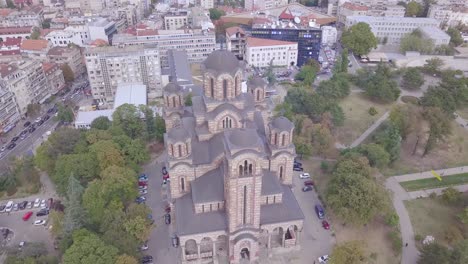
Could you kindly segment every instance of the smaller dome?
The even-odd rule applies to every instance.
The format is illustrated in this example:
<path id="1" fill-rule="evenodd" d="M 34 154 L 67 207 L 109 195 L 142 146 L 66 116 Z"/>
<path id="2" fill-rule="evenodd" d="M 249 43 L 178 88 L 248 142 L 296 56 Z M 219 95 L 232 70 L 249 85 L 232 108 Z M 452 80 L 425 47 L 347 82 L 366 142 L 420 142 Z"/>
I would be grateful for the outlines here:
<path id="1" fill-rule="evenodd" d="M 181 126 L 177 127 L 175 127 L 171 129 L 168 133 L 168 136 L 171 141 L 185 141 L 188 137 L 189 139 L 189 135 L 186 129 Z"/>
<path id="2" fill-rule="evenodd" d="M 164 91 L 171 94 L 180 92 L 181 90 L 182 92 L 182 87 L 179 85 L 175 83 L 169 82 L 171 83 L 169 83 L 164 87 Z"/>
<path id="3" fill-rule="evenodd" d="M 280 116 L 280 117 L 275 118 L 271 123 L 272 126 L 277 129 L 284 131 L 290 131 L 294 126 L 292 122 L 284 116 Z"/>
<path id="4" fill-rule="evenodd" d="M 220 73 L 235 73 L 240 66 L 239 60 L 237 58 L 233 53 L 226 50 L 216 50 L 211 53 L 204 62 L 204 65 L 206 69 L 214 71 Z"/>
<path id="5" fill-rule="evenodd" d="M 254 88 L 258 87 L 262 87 L 262 88 L 267 84 L 264 79 L 259 76 L 254 76 L 253 78 L 248 81 L 248 86 L 252 86 Z"/>
<path id="6" fill-rule="evenodd" d="M 254 135 L 252 130 L 244 129 L 241 129 L 233 131 L 232 132 L 229 137 L 230 142 L 235 145 L 239 147 L 251 147 L 255 145 L 257 141 L 257 137 Z"/>

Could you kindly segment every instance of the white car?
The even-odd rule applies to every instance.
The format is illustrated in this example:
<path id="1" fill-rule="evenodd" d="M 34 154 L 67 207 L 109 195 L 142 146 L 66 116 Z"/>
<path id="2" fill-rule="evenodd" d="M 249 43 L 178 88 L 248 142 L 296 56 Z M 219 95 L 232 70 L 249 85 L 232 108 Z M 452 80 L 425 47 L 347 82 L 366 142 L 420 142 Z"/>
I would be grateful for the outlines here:
<path id="1" fill-rule="evenodd" d="M 27 208 L 29 209 L 33 208 L 33 202 L 29 201 L 27 204 Z"/>
<path id="2" fill-rule="evenodd" d="M 310 178 L 310 174 L 308 173 L 302 173 L 299 175 L 300 179 L 306 179 Z"/>
<path id="3" fill-rule="evenodd" d="M 148 187 L 146 186 L 140 186 L 138 187 L 139 191 L 143 190 L 147 190 Z"/>
<path id="4" fill-rule="evenodd" d="M 34 208 L 38 208 L 39 207 L 41 202 L 39 198 L 37 198 L 36 200 L 35 198 L 34 204 Z"/>
<path id="5" fill-rule="evenodd" d="M 39 117 L 35 119 L 36 124 L 37 123 L 41 121 L 41 117 Z"/>
<path id="6" fill-rule="evenodd" d="M 145 244 L 141 246 L 140 249 L 142 251 L 148 250 L 148 248 L 149 248 L 147 244 Z"/>
<path id="7" fill-rule="evenodd" d="M 140 195 L 144 195 L 148 193 L 148 191 L 146 190 L 139 190 Z"/>
<path id="8" fill-rule="evenodd" d="M 327 255 L 325 255 L 318 258 L 319 263 L 327 263 L 329 259 L 329 256 Z"/>
<path id="9" fill-rule="evenodd" d="M 19 207 L 19 206 L 16 202 L 13 206 L 13 211 L 18 211 Z"/>
<path id="10" fill-rule="evenodd" d="M 7 213 L 12 211 L 14 203 L 12 202 L 14 201 L 9 201 L 6 205 L 5 209 L 5 213 L 6 211 Z"/>
<path id="11" fill-rule="evenodd" d="M 46 223 L 46 221 L 44 220 L 37 220 L 33 222 L 33 225 L 38 226 L 47 224 Z"/>
<path id="12" fill-rule="evenodd" d="M 42 200 L 40 204 L 41 209 L 42 208 L 46 208 L 46 200 Z"/>

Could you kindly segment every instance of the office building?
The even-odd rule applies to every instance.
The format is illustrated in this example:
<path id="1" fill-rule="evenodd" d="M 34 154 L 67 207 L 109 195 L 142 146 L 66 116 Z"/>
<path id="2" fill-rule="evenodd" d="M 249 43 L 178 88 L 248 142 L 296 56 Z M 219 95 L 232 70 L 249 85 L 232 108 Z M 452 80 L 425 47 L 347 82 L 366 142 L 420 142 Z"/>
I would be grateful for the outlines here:
<path id="1" fill-rule="evenodd" d="M 450 41 L 450 36 L 445 32 L 437 27 L 430 27 L 426 26 L 424 27 L 420 27 L 419 30 L 420 30 L 423 37 L 427 39 L 430 39 L 434 45 L 435 47 L 442 45 L 448 45 Z"/>
<path id="2" fill-rule="evenodd" d="M 152 99 L 162 96 L 161 81 L 161 73 L 159 53 L 156 45 L 136 45 L 134 46 L 115 46 L 88 48 L 85 53 L 86 65 L 92 91 L 94 99 L 110 104 L 114 103 L 115 92 L 118 84 L 125 83 L 142 83 L 147 86 L 148 98 Z"/>
<path id="3" fill-rule="evenodd" d="M 65 64 L 69 66 L 73 73 L 76 78 L 81 75 L 86 71 L 84 62 L 83 57 L 79 48 L 73 47 L 52 47 L 47 54 L 47 57 L 49 61 L 59 64 L 61 66 Z"/>
<path id="4" fill-rule="evenodd" d="M 111 21 L 105 18 L 96 18 L 89 22 L 87 23 L 90 39 L 91 41 L 99 39 L 105 40 L 106 41 L 110 44 L 112 44 L 112 40 L 113 36 L 117 33 L 116 24 L 114 21 Z"/>
<path id="5" fill-rule="evenodd" d="M 167 30 L 175 30 L 186 27 L 191 24 L 189 21 L 189 15 L 190 17 L 189 11 L 185 10 L 178 10 L 174 11 L 170 11 L 163 15 L 164 25 L 164 29 Z"/>
<path id="6" fill-rule="evenodd" d="M 455 7 L 435 5 L 431 5 L 429 9 L 427 17 L 429 18 L 433 18 L 441 22 L 441 25 L 445 27 L 455 27 L 459 25 L 464 25 L 462 24 L 468 25 L 468 8 L 460 8 L 459 6 Z"/>
<path id="7" fill-rule="evenodd" d="M 244 60 L 248 63 L 248 65 L 260 68 L 267 68 L 270 64 L 274 66 L 293 66 L 297 65 L 298 49 L 298 43 L 276 40 L 264 39 L 252 37 L 247 37 L 245 49 L 245 56 Z"/>

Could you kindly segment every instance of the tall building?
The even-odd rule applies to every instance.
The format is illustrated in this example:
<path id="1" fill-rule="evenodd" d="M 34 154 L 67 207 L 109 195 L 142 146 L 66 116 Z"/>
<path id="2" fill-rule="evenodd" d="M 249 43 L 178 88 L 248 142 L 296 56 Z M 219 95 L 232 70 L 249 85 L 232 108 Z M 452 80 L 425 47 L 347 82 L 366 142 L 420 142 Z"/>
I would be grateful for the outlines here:
<path id="1" fill-rule="evenodd" d="M 269 65 L 278 66 L 297 66 L 298 47 L 298 43 L 294 42 L 283 41 L 277 40 L 263 39 L 251 37 L 247 37 L 246 45 L 245 50 L 245 56 L 244 60 L 250 65 L 255 67 L 264 68 L 271 66 Z"/>
<path id="2" fill-rule="evenodd" d="M 246 41 L 247 37 L 245 31 L 241 28 L 237 26 L 235 26 L 226 29 L 226 42 L 227 50 L 232 52 L 241 61 L 244 57 Z"/>
<path id="3" fill-rule="evenodd" d="M 202 91 L 192 97 L 193 105 L 189 109 L 183 106 L 184 98 L 189 92 L 174 82 L 166 85 L 163 92 L 165 107 L 163 114 L 166 124 L 167 132 L 164 137 L 165 148 L 167 152 L 166 166 L 170 176 L 170 191 L 171 203 L 175 208 L 176 232 L 180 239 L 182 263 L 191 263 L 205 261 L 237 263 L 247 263 L 257 260 L 264 251 L 272 252 L 299 249 L 299 236 L 302 229 L 304 216 L 291 190 L 295 149 L 292 141 L 294 124 L 285 117 L 272 118 L 271 109 L 265 96 L 266 83 L 260 77 L 256 77 L 247 82 L 247 93 L 242 92 L 241 83 L 244 75 L 240 61 L 230 51 L 215 51 L 204 61 L 203 84 Z"/>
<path id="4" fill-rule="evenodd" d="M 41 27 L 44 18 L 43 15 L 43 11 L 41 6 L 34 6 L 32 7 L 28 7 L 21 10 L 9 9 L 2 9 L 2 12 L 0 14 L 0 27 Z"/>
<path id="5" fill-rule="evenodd" d="M 0 79 L 0 134 L 9 132 L 21 118 L 21 117 L 16 101 L 15 95 L 9 90 L 5 81 Z"/>
<path id="6" fill-rule="evenodd" d="M 30 104 L 39 103 L 43 103 L 47 98 L 51 96 L 51 90 L 47 82 L 41 63 L 35 60 L 27 58 L 20 59 L 22 60 L 5 63 L 0 64 L 0 73 L 6 88 L 10 90 L 15 95 L 20 114 L 25 117 L 27 111 L 27 106 Z"/>
<path id="7" fill-rule="evenodd" d="M 292 42 L 294 42 L 298 44 L 297 66 L 302 66 L 310 59 L 318 60 L 321 46 L 322 32 L 320 28 L 315 27 L 313 22 L 307 26 L 303 26 L 299 24 L 296 25 L 291 23 L 278 22 L 271 24 L 255 24 L 252 28 L 252 37 Z"/>
<path id="8" fill-rule="evenodd" d="M 169 68 L 167 50 L 174 49 L 185 50 L 187 53 L 188 59 L 190 63 L 195 63 L 202 62 L 216 47 L 215 31 L 196 29 L 191 29 L 189 30 L 144 30 L 141 32 L 135 32 L 132 34 L 116 34 L 113 39 L 113 45 L 123 46 L 122 45 L 128 46 L 144 44 L 157 44 L 161 61 L 161 67 L 165 68 Z"/>
<path id="9" fill-rule="evenodd" d="M 437 5 L 431 5 L 428 11 L 427 17 L 436 19 L 436 20 L 440 21 L 442 26 L 447 27 L 455 27 L 459 25 L 468 24 L 468 8 L 452 7 L 443 6 Z"/>
<path id="10" fill-rule="evenodd" d="M 186 27 L 187 26 L 191 24 L 189 20 L 189 12 L 186 10 L 178 10 L 176 11 L 170 11 L 163 15 L 164 25 L 164 29 L 167 30 L 175 30 Z"/>
<path id="11" fill-rule="evenodd" d="M 94 99 L 111 104 L 114 102 L 115 93 L 118 84 L 127 83 L 142 83 L 146 85 L 149 99 L 162 96 L 161 81 L 161 73 L 159 53 L 156 45 L 140 45 L 136 46 L 114 46 L 90 48 L 85 51 L 86 66 Z"/>
<path id="12" fill-rule="evenodd" d="M 107 19 L 108 18 L 102 18 L 100 17 L 95 19 L 87 24 L 89 32 L 90 40 L 94 40 L 101 39 L 106 41 L 110 44 L 112 44 L 113 35 L 117 33 L 116 24 L 115 22 Z"/>

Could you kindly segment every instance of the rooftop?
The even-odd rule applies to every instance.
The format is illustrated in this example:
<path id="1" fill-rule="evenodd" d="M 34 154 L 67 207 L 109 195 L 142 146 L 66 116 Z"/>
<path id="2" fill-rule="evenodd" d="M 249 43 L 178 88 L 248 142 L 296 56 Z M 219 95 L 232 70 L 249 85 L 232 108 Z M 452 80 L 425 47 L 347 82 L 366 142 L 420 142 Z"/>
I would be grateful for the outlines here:
<path id="1" fill-rule="evenodd" d="M 367 11 L 370 9 L 366 6 L 354 4 L 350 2 L 346 2 L 339 8 L 345 8 L 354 11 Z"/>
<path id="2" fill-rule="evenodd" d="M 424 34 L 432 38 L 441 39 L 446 39 L 446 38 L 450 39 L 450 36 L 445 32 L 439 28 L 434 26 L 423 26 L 425 27 L 420 27 L 419 30 Z"/>
<path id="3" fill-rule="evenodd" d="M 192 198 L 194 203 L 220 202 L 224 201 L 224 181 L 222 169 L 218 168 L 205 174 L 200 177 L 196 178 L 191 184 L 192 192 Z"/>
<path id="4" fill-rule="evenodd" d="M 31 33 L 32 29 L 32 27 L 6 27 L 4 28 L 0 28 L 0 34 L 27 34 Z"/>
<path id="5" fill-rule="evenodd" d="M 291 221 L 299 220 L 303 220 L 304 216 L 300 207 L 291 189 L 287 186 L 281 185 L 283 195 L 282 196 L 282 203 L 276 203 L 272 204 L 262 205 L 260 211 L 260 225 L 275 223 Z"/>
<path id="6" fill-rule="evenodd" d="M 437 26 L 440 22 L 435 19 L 431 18 L 417 17 L 385 17 L 363 16 L 349 16 L 348 15 L 347 20 L 353 20 L 358 22 L 373 23 L 381 22 L 392 23 L 430 23 L 437 24 Z"/>
<path id="7" fill-rule="evenodd" d="M 58 65 L 55 63 L 47 62 L 43 62 L 42 65 L 44 72 L 47 73 L 56 67 Z"/>
<path id="8" fill-rule="evenodd" d="M 39 40 L 28 39 L 24 39 L 21 45 L 21 50 L 26 50 L 41 51 L 46 50 L 49 46 L 49 41 L 47 40 L 37 39 Z"/>
<path id="9" fill-rule="evenodd" d="M 8 64 L 2 63 L 4 64 L 0 64 L 0 75 L 2 78 L 14 72 L 18 69 L 16 65 Z"/>
<path id="10" fill-rule="evenodd" d="M 114 111 L 113 109 L 107 109 L 107 110 L 87 111 L 79 111 L 77 115 L 75 120 L 75 124 L 83 124 L 88 125 L 86 124 L 91 124 L 96 118 L 104 116 L 109 118 L 109 120 L 112 120 L 112 115 Z"/>
<path id="11" fill-rule="evenodd" d="M 245 34 L 245 31 L 241 28 L 237 26 L 233 26 L 235 27 L 230 27 L 226 29 L 226 33 L 229 35 L 232 35 L 238 32 L 242 33 L 240 34 Z"/>
<path id="12" fill-rule="evenodd" d="M 68 47 L 60 47 L 56 46 L 54 47 L 53 47 L 49 50 L 47 55 L 50 55 L 61 56 L 65 53 L 66 53 L 70 52 L 74 50 L 74 48 Z"/>
<path id="13" fill-rule="evenodd" d="M 192 84 L 192 74 L 188 62 L 187 54 L 185 50 L 168 50 L 168 58 L 171 77 L 171 81 L 174 81 L 181 84 Z"/>
<path id="14" fill-rule="evenodd" d="M 295 42 L 283 41 L 270 39 L 266 39 L 251 37 L 247 37 L 247 41 L 246 42 L 247 46 L 252 47 L 258 47 L 271 46 L 290 45 L 297 45 L 297 43 Z"/>
<path id="15" fill-rule="evenodd" d="M 114 109 L 124 104 L 131 104 L 136 106 L 143 105 L 147 105 L 147 98 L 146 85 L 139 83 L 128 83 L 126 84 L 121 84 L 117 86 L 114 103 Z"/>

